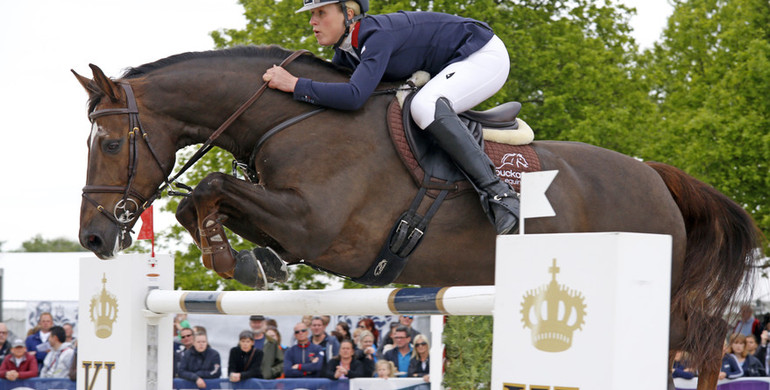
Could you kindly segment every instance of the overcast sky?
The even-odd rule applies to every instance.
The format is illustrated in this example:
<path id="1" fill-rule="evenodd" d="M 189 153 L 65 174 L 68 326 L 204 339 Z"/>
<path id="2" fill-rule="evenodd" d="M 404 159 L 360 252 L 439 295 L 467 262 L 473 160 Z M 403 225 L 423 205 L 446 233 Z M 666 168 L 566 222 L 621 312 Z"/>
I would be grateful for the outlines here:
<path id="1" fill-rule="evenodd" d="M 0 0 L 0 140 L 0 240 L 5 251 L 19 248 L 22 242 L 38 234 L 46 238 L 65 237 L 76 241 L 82 188 L 84 184 L 87 152 L 86 141 L 90 128 L 86 115 L 86 94 L 71 74 L 70 68 L 91 78 L 89 63 L 97 64 L 109 76 L 118 77 L 126 67 L 139 65 L 182 52 L 208 50 L 214 47 L 208 32 L 222 28 L 244 28 L 243 7 L 233 0 L 134 0 L 129 2 L 113 0 L 42 0 L 36 1 Z M 626 4 L 636 7 L 638 15 L 631 20 L 637 42 L 643 47 L 649 47 L 658 39 L 672 9 L 667 0 L 622 0 Z M 156 211 L 156 231 L 175 221 L 172 215 L 161 215 Z"/>

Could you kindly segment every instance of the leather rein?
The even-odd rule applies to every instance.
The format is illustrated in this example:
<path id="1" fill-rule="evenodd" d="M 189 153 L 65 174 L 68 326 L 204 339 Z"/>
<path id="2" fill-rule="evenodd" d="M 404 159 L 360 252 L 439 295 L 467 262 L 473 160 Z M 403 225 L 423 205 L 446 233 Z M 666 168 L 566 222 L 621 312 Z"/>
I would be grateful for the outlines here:
<path id="1" fill-rule="evenodd" d="M 139 114 L 135 96 L 130 84 L 126 82 L 119 82 L 125 93 L 127 104 L 126 108 L 116 108 L 96 110 L 89 114 L 89 120 L 93 123 L 97 118 L 114 115 L 128 115 L 129 120 L 128 143 L 129 150 L 128 179 L 125 186 L 100 185 L 86 185 L 82 191 L 83 198 L 96 207 L 98 211 L 116 224 L 121 229 L 121 238 L 130 231 L 129 225 L 133 221 L 159 197 L 164 189 L 169 188 L 169 194 L 178 195 L 190 195 L 170 190 L 174 186 L 190 191 L 190 187 L 175 181 L 191 167 L 213 147 L 213 142 L 227 129 L 255 102 L 260 98 L 267 88 L 267 83 L 263 83 L 259 89 L 245 102 L 224 122 L 218 128 L 174 176 L 164 179 L 164 183 L 150 197 L 145 197 L 131 187 L 136 175 L 137 165 L 137 138 L 141 137 L 145 142 L 153 158 L 162 172 L 166 172 L 166 168 L 159 158 L 148 138 L 148 134 L 143 128 L 139 118 Z M 309 113 L 303 114 L 287 121 L 266 132 L 258 142 L 252 155 L 255 155 L 257 151 L 267 139 L 278 131 L 324 110 L 317 109 Z M 88 194 L 93 193 L 122 193 L 123 197 L 115 205 L 111 214 Z M 284 67 L 303 54 L 308 53 L 308 50 L 297 50 L 281 62 L 280 66 Z"/>

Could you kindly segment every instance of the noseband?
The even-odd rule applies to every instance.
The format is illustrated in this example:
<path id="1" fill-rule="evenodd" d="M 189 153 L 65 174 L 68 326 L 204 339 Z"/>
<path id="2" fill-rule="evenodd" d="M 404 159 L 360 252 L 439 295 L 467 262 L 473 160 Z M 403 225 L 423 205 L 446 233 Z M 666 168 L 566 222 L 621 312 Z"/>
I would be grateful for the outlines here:
<path id="1" fill-rule="evenodd" d="M 96 207 L 99 212 L 104 215 L 118 226 L 123 236 L 130 231 L 130 224 L 161 195 L 163 190 L 167 188 L 172 188 L 172 184 L 190 191 L 191 187 L 175 182 L 179 177 L 213 147 L 212 143 L 223 132 L 259 98 L 267 88 L 266 82 L 224 122 L 206 141 L 187 162 L 177 174 L 170 178 L 164 179 L 164 184 L 157 189 L 152 195 L 146 198 L 131 186 L 136 175 L 137 163 L 137 137 L 141 136 L 151 153 L 158 166 L 165 177 L 166 169 L 148 139 L 148 134 L 142 127 L 134 94 L 130 84 L 126 82 L 119 83 L 125 92 L 127 104 L 126 108 L 116 108 L 96 110 L 89 114 L 89 118 L 92 123 L 99 117 L 114 115 L 128 115 L 129 119 L 128 143 L 129 147 L 128 178 L 126 186 L 94 185 L 86 185 L 83 190 L 82 197 Z M 111 214 L 103 206 L 88 195 L 94 193 L 123 193 L 121 200 L 116 203 Z M 307 53 L 307 50 L 298 50 L 293 53 L 282 62 L 279 66 L 284 67 L 302 54 Z M 172 195 L 189 195 L 189 193 L 173 192 L 169 190 Z"/>

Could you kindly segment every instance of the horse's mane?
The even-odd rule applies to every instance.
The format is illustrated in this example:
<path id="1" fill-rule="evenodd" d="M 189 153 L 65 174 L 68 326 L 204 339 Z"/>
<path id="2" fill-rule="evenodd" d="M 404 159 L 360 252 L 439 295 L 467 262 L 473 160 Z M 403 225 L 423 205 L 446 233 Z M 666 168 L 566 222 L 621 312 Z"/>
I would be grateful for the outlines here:
<path id="1" fill-rule="evenodd" d="M 291 51 L 276 45 L 271 45 L 267 46 L 239 46 L 231 48 L 198 52 L 189 52 L 173 55 L 163 59 L 136 67 L 128 68 L 121 77 L 127 79 L 144 76 L 149 73 L 169 66 L 187 61 L 201 59 L 231 57 L 229 58 L 246 57 L 264 57 L 276 59 L 276 63 L 280 62 L 291 54 Z M 335 65 L 330 62 L 311 54 L 299 56 L 296 61 L 312 64 L 317 64 L 337 71 L 349 73 L 349 70 Z"/>

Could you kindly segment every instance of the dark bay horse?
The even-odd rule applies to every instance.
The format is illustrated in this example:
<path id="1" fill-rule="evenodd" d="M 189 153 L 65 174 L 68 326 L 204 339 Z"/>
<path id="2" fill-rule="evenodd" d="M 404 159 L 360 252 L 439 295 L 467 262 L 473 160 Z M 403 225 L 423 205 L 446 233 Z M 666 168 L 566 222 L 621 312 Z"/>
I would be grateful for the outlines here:
<path id="1" fill-rule="evenodd" d="M 316 108 L 269 89 L 213 143 L 232 153 L 235 158 L 253 165 L 260 180 L 254 184 L 223 173 L 210 173 L 180 205 L 177 216 L 200 246 L 215 245 L 200 238 L 206 221 L 224 224 L 235 233 L 259 245 L 272 247 L 288 263 L 306 262 L 346 276 L 360 277 L 374 260 L 394 221 L 407 207 L 418 190 L 389 140 L 384 119 L 390 95 L 373 96 L 362 109 L 351 112 L 328 110 L 290 126 L 268 140 L 250 160 L 256 141 L 275 125 Z M 560 170 L 548 193 L 557 216 L 527 221 L 527 233 L 620 231 L 665 234 L 673 236 L 670 347 L 690 351 L 701 373 L 699 389 L 715 389 L 725 331 L 721 318 L 750 269 L 761 236 L 747 212 L 722 194 L 673 167 L 662 164 L 646 164 L 618 153 L 582 143 L 541 141 L 533 143 L 543 170 Z M 276 47 L 247 47 L 227 50 L 181 54 L 128 70 L 120 79 L 112 80 L 92 64 L 93 79 L 75 74 L 88 93 L 92 123 L 87 178 L 81 210 L 80 243 L 101 258 L 109 258 L 132 243 L 127 231 L 136 221 L 135 214 L 154 199 L 154 193 L 172 172 L 177 149 L 204 142 L 262 83 L 262 72 L 291 53 Z M 481 210 L 476 194 L 468 192 L 444 202 L 397 282 L 436 286 L 494 284 L 495 231 Z M 311 55 L 303 55 L 286 67 L 295 75 L 331 82 L 345 81 L 350 75 Z"/>

